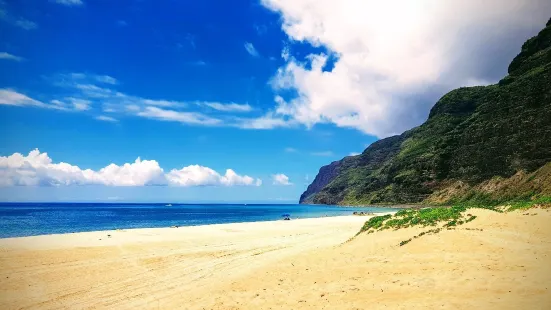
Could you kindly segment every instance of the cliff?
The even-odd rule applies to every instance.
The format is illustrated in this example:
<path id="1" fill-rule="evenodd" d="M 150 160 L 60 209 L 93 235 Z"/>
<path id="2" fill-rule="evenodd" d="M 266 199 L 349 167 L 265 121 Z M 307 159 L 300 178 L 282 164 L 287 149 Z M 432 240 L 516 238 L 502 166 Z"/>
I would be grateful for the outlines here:
<path id="1" fill-rule="evenodd" d="M 340 204 L 453 203 L 467 201 L 484 201 L 490 203 L 515 199 L 522 199 L 551 195 L 551 168 L 547 163 L 551 162 L 551 20 L 539 34 L 525 42 L 519 55 L 513 59 L 508 69 L 508 74 L 496 85 L 460 88 L 447 93 L 434 105 L 425 123 L 402 134 L 377 141 L 371 145 L 360 155 L 346 157 L 321 168 L 313 182 L 300 198 L 300 203 Z"/>

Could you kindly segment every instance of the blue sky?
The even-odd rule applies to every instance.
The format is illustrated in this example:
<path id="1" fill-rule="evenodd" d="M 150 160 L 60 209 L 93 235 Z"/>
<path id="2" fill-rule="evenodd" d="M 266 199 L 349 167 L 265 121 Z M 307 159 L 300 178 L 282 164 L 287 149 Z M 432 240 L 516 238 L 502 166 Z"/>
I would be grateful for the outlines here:
<path id="1" fill-rule="evenodd" d="M 538 0 L 521 5 L 490 1 L 482 5 L 473 1 L 439 4 L 428 1 L 413 1 L 411 5 L 382 4 L 368 1 L 327 2 L 254 0 L 224 1 L 70 0 L 44 1 L 0 1 L 0 186 L 0 201 L 228 201 L 295 202 L 322 165 L 360 151 L 374 141 L 422 123 L 437 98 L 457 86 L 487 85 L 505 75 L 508 62 L 517 54 L 523 41 L 543 27 L 550 4 Z M 465 19 L 453 18 L 461 11 Z M 490 16 L 484 11 L 494 9 Z"/>

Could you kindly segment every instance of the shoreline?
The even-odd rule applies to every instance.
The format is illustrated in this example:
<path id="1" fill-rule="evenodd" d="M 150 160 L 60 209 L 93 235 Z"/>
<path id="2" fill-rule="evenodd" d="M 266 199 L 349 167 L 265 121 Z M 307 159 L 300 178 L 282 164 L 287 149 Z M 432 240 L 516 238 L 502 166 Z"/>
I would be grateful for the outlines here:
<path id="1" fill-rule="evenodd" d="M 253 231 L 272 230 L 276 231 L 282 228 L 292 226 L 295 230 L 298 227 L 306 228 L 319 226 L 323 223 L 359 223 L 358 230 L 369 218 L 380 215 L 392 214 L 396 212 L 387 212 L 374 215 L 366 215 L 362 216 L 354 215 L 329 216 L 323 217 L 293 219 L 288 221 L 282 220 L 225 223 L 200 225 L 144 228 L 117 229 L 90 231 L 53 234 L 48 234 L 14 237 L 0 238 L 0 248 L 34 248 L 39 249 L 51 247 L 78 246 L 102 246 L 119 245 L 126 242 L 146 242 L 159 241 L 159 237 L 165 238 L 162 240 L 174 240 L 186 234 L 202 234 L 217 233 L 221 231 L 244 231 L 242 232 Z"/>
<path id="2" fill-rule="evenodd" d="M 2 241 L 2 240 L 34 237 L 51 236 L 70 235 L 86 233 L 97 233 L 108 232 L 127 231 L 150 230 L 156 230 L 175 229 L 193 227 L 198 227 L 222 225 L 232 225 L 236 224 L 238 225 L 254 223 L 286 222 L 327 218 L 354 217 L 365 217 L 367 222 L 369 217 L 389 214 L 393 214 L 397 211 L 391 211 L 385 212 L 374 213 L 374 215 L 358 215 L 352 213 L 348 215 L 342 215 L 311 217 L 306 217 L 292 218 L 288 221 L 280 219 L 274 220 L 246 221 L 241 222 L 219 223 L 208 224 L 164 226 L 160 227 L 150 227 L 128 228 L 118 228 L 99 230 L 77 231 L 72 232 L 52 233 L 7 237 L 0 237 L 0 246 Z"/>

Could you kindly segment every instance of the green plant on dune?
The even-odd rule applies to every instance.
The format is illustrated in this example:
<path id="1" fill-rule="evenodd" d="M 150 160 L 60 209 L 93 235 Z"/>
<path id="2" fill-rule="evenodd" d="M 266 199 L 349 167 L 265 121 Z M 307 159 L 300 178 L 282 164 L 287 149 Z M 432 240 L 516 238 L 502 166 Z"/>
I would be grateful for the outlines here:
<path id="1" fill-rule="evenodd" d="M 517 200 L 500 206 L 470 205 L 460 205 L 449 207 L 433 207 L 418 209 L 403 209 L 392 215 L 377 216 L 369 219 L 363 226 L 357 234 L 358 235 L 363 232 L 372 233 L 388 229 L 392 229 L 396 230 L 405 228 L 418 226 L 422 227 L 442 225 L 441 226 L 421 233 L 413 238 L 415 239 L 427 234 L 432 234 L 440 232 L 442 228 L 452 229 L 475 220 L 478 217 L 467 212 L 470 209 L 483 209 L 501 213 L 504 212 L 512 212 L 518 210 L 524 210 L 536 207 L 543 208 L 551 208 L 551 196 L 544 196 L 537 199 L 521 201 Z M 411 239 L 400 242 L 400 246 L 407 244 Z"/>

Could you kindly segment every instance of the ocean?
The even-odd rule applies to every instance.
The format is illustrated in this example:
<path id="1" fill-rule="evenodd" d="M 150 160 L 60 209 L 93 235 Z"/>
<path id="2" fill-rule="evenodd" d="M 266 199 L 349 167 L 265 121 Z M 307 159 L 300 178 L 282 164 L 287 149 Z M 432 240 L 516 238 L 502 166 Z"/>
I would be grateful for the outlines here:
<path id="1" fill-rule="evenodd" d="M 345 207 L 321 205 L 277 204 L 183 204 L 149 203 L 145 204 L 133 203 L 0 203 L 0 238 L 65 233 L 119 229 L 148 228 L 178 226 L 189 226 L 213 224 L 278 220 L 285 214 L 289 214 L 291 219 L 304 218 L 312 218 L 329 216 L 351 215 L 354 211 L 379 213 L 388 212 L 389 208 L 367 207 Z"/>

